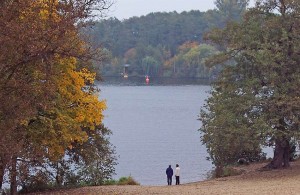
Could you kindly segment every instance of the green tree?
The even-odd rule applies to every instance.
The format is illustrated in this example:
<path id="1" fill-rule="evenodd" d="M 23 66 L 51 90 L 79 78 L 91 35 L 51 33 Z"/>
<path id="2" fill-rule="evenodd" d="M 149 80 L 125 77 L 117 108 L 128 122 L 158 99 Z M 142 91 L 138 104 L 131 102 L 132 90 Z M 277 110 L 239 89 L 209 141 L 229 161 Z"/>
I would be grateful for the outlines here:
<path id="1" fill-rule="evenodd" d="M 215 3 L 215 4 L 217 8 L 220 12 L 222 16 L 225 20 L 225 22 L 232 21 L 239 21 L 246 10 L 249 0 L 216 0 Z"/>
<path id="2" fill-rule="evenodd" d="M 101 125 L 99 125 L 93 130 L 86 128 L 81 129 L 86 132 L 88 136 L 88 139 L 82 143 L 77 142 L 73 142 L 70 147 L 66 148 L 65 155 L 58 160 L 54 161 L 44 156 L 42 160 L 38 159 L 35 162 L 31 161 L 22 161 L 19 165 L 19 174 L 21 178 L 19 181 L 22 187 L 22 192 L 34 192 L 40 188 L 46 188 L 51 183 L 57 186 L 69 186 L 67 187 L 77 186 L 83 182 L 90 185 L 101 185 L 106 180 L 110 179 L 115 172 L 114 165 L 116 165 L 116 157 L 114 148 L 109 141 L 110 130 Z M 39 178 L 42 174 L 43 178 Z"/>
<path id="3" fill-rule="evenodd" d="M 143 69 L 145 73 L 145 75 L 152 76 L 156 76 L 158 73 L 158 68 L 159 64 L 158 63 L 153 57 L 147 56 L 146 57 L 142 59 L 142 63 Z"/>
<path id="4" fill-rule="evenodd" d="M 299 11 L 300 2 L 285 0 L 264 0 L 248 12 L 241 23 L 229 23 L 224 30 L 215 30 L 208 35 L 208 39 L 228 50 L 215 56 L 209 60 L 208 65 L 224 63 L 224 69 L 217 81 L 213 86 L 212 95 L 208 100 L 200 115 L 203 125 L 201 129 L 202 135 L 202 142 L 207 145 L 208 152 L 216 165 L 230 163 L 221 152 L 228 154 L 228 158 L 235 157 L 229 153 L 240 148 L 252 150 L 265 144 L 265 146 L 274 145 L 275 149 L 273 159 L 267 167 L 272 168 L 289 167 L 289 151 L 291 139 L 299 139 L 299 93 L 297 89 L 299 85 L 300 62 L 299 31 Z M 242 145 L 236 144 L 240 140 Z"/>
<path id="5" fill-rule="evenodd" d="M 82 144 L 74 143 L 72 149 L 69 150 L 67 154 L 72 160 L 72 164 L 78 165 L 78 174 L 81 180 L 93 185 L 99 185 L 103 184 L 105 180 L 111 179 L 113 174 L 115 173 L 115 168 L 117 157 L 116 157 L 114 148 L 109 141 L 109 135 L 111 135 L 111 131 L 102 125 L 98 125 L 95 130 L 86 129 L 85 131 L 89 134 L 89 139 Z M 70 169 L 71 173 L 74 173 L 74 170 Z"/>
<path id="6" fill-rule="evenodd" d="M 211 160 L 216 167 L 216 176 L 221 176 L 223 173 L 223 168 L 228 165 L 235 164 L 240 158 L 244 158 L 249 161 L 256 161 L 263 157 L 261 150 L 261 145 L 263 145 L 266 135 L 263 134 L 263 130 L 268 131 L 268 126 L 260 117 L 260 110 L 255 110 L 251 104 L 254 100 L 254 96 L 248 94 L 252 91 L 244 91 L 238 92 L 242 85 L 240 81 L 235 81 L 236 78 L 230 76 L 237 71 L 234 66 L 223 71 L 218 80 L 212 86 L 211 97 L 207 100 L 207 104 L 201 109 L 200 118 L 202 123 L 201 132 L 201 140 L 206 146 Z"/>

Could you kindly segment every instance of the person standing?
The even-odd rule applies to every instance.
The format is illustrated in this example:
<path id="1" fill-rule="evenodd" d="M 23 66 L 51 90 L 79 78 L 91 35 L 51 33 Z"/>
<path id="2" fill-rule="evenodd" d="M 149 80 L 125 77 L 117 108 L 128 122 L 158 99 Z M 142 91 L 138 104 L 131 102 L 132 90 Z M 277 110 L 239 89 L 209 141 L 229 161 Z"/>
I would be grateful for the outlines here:
<path id="1" fill-rule="evenodd" d="M 166 170 L 167 179 L 168 185 L 172 185 L 173 168 L 172 170 L 171 165 L 169 165 L 169 166 Z"/>
<path id="2" fill-rule="evenodd" d="M 180 168 L 178 164 L 176 164 L 175 175 L 176 181 L 176 185 L 179 185 L 180 183 Z"/>

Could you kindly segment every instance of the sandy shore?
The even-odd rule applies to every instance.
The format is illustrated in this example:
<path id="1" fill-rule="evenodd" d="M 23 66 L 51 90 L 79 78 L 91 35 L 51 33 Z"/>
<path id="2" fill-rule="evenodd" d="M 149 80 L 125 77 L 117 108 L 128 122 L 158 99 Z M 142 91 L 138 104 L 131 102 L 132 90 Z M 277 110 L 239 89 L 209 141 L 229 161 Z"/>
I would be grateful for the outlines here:
<path id="1" fill-rule="evenodd" d="M 139 195 L 147 194 L 156 195 L 203 195 L 217 195 L 226 194 L 234 195 L 247 194 L 251 195 L 256 194 L 260 195 L 264 194 L 277 195 L 275 194 L 293 195 L 300 194 L 300 161 L 293 162 L 291 167 L 292 168 L 268 171 L 259 171 L 257 170 L 266 164 L 254 164 L 247 166 L 241 166 L 240 168 L 246 171 L 241 175 L 198 182 L 180 185 L 178 186 L 172 185 L 174 186 L 109 186 L 87 187 L 69 190 L 60 191 L 48 193 L 40 193 L 44 195 L 56 195 L 60 194 L 71 195 Z"/>

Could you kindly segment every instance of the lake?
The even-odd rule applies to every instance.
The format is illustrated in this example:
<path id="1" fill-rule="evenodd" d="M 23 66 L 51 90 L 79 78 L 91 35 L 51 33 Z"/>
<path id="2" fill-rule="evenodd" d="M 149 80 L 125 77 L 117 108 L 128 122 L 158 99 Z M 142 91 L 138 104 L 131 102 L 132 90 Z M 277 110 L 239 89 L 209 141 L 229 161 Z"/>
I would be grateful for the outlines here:
<path id="1" fill-rule="evenodd" d="M 185 183 L 198 181 L 206 179 L 208 171 L 212 170 L 212 163 L 206 160 L 207 155 L 206 148 L 200 143 L 200 133 L 198 130 L 202 124 L 197 119 L 200 111 L 200 107 L 204 104 L 211 86 L 201 85 L 172 85 L 165 86 L 143 85 L 139 86 L 135 85 L 129 86 L 109 85 L 99 84 L 100 91 L 100 99 L 106 99 L 108 108 L 104 113 L 105 117 L 104 121 L 104 125 L 112 130 L 113 134 L 110 139 L 111 143 L 116 147 L 116 151 L 119 156 L 115 179 L 125 176 L 131 176 L 143 185 L 166 185 L 167 181 L 165 171 L 170 163 L 175 171 L 175 165 L 178 163 L 181 169 L 181 183 Z"/>

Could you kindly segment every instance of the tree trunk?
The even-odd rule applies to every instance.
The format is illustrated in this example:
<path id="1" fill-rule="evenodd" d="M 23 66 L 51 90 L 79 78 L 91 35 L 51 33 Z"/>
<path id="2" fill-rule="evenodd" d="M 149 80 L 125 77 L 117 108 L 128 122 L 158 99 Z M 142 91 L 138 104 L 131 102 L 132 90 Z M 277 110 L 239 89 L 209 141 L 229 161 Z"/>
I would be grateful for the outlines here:
<path id="1" fill-rule="evenodd" d="M 1 158 L 0 163 L 0 189 L 2 189 L 2 186 L 4 175 L 6 165 L 4 160 L 5 159 Z"/>
<path id="2" fill-rule="evenodd" d="M 0 189 L 2 189 L 2 186 L 4 174 L 4 167 L 2 162 L 0 162 Z"/>
<path id="3" fill-rule="evenodd" d="M 290 145 L 288 140 L 285 140 L 286 143 L 285 144 L 283 158 L 283 167 L 288 168 L 286 167 L 290 167 Z"/>
<path id="4" fill-rule="evenodd" d="M 216 166 L 215 171 L 215 177 L 218 178 L 223 176 L 224 168 L 222 165 L 218 165 L 220 166 Z"/>
<path id="5" fill-rule="evenodd" d="M 265 167 L 272 169 L 276 169 L 284 167 L 290 167 L 289 158 L 289 150 L 290 152 L 289 145 L 289 141 L 286 139 L 276 139 L 275 142 L 275 147 L 273 160 Z"/>
<path id="6" fill-rule="evenodd" d="M 10 183 L 11 181 L 10 188 L 10 194 L 13 195 L 17 195 L 17 183 L 16 179 L 17 175 L 17 159 L 14 155 L 14 157 L 12 157 L 11 169 L 10 178 Z"/>

